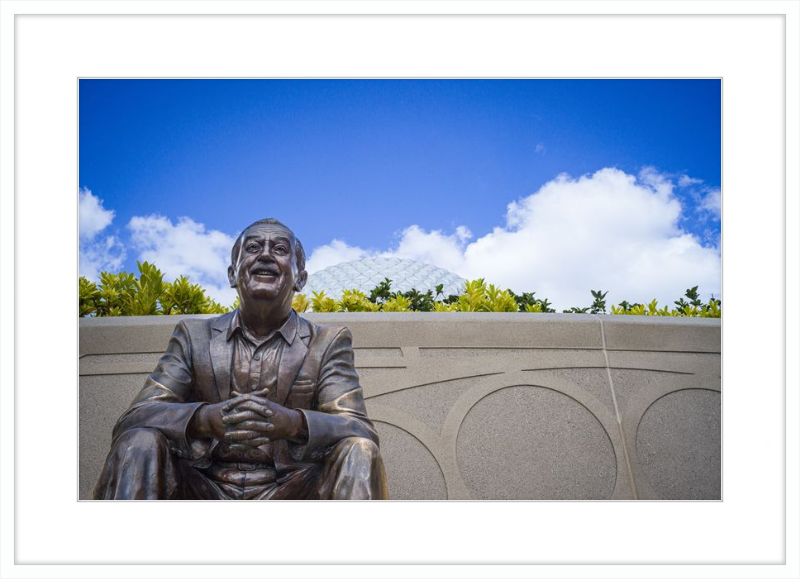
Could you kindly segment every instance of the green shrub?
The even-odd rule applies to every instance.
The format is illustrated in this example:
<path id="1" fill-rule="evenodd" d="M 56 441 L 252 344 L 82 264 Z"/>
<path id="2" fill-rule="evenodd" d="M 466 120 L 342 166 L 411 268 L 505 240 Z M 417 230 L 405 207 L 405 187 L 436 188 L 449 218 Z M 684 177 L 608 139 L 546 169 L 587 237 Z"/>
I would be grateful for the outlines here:
<path id="1" fill-rule="evenodd" d="M 96 312 L 99 298 L 100 292 L 96 284 L 83 277 L 79 277 L 79 316 L 82 317 L 88 316 Z"/>
<path id="2" fill-rule="evenodd" d="M 373 303 L 380 304 L 384 303 L 393 297 L 391 290 L 391 286 L 392 280 L 388 278 L 384 278 L 384 281 L 380 282 L 376 287 L 371 290 L 370 295 L 368 299 Z"/>
<path id="3" fill-rule="evenodd" d="M 399 293 L 388 300 L 383 304 L 382 311 L 387 312 L 404 312 L 411 311 L 411 301 Z"/>
<path id="4" fill-rule="evenodd" d="M 671 310 L 666 305 L 659 310 L 657 300 L 653 300 L 646 306 L 642 304 L 630 304 L 626 301 L 622 301 L 619 305 L 611 307 L 611 313 L 615 315 L 640 315 L 721 318 L 721 301 L 712 296 L 707 304 L 702 303 L 698 294 L 698 285 L 686 290 L 685 296 L 689 301 L 685 301 L 683 297 L 673 303 L 678 307 Z"/>
<path id="5" fill-rule="evenodd" d="M 163 314 L 182 314 L 193 313 L 201 310 L 204 306 L 207 300 L 203 288 L 199 285 L 190 283 L 188 279 L 184 276 L 179 276 L 172 284 L 168 284 L 164 289 L 160 298 Z"/>
<path id="6" fill-rule="evenodd" d="M 333 298 L 327 297 L 324 291 L 312 292 L 312 306 L 314 312 L 334 312 L 339 311 L 337 303 Z"/>
<path id="7" fill-rule="evenodd" d="M 485 290 L 484 311 L 497 312 L 518 312 L 518 305 L 514 297 L 509 291 L 498 288 L 489 283 Z"/>
<path id="8" fill-rule="evenodd" d="M 483 278 L 466 282 L 464 292 L 458 298 L 457 307 L 456 311 L 467 312 L 488 311 L 486 303 L 486 288 Z"/>
<path id="9" fill-rule="evenodd" d="M 292 306 L 294 310 L 301 313 L 307 311 L 311 305 L 311 301 L 303 294 L 296 294 L 293 299 Z"/>
<path id="10" fill-rule="evenodd" d="M 137 262 L 139 277 L 127 272 L 115 273 L 101 272 L 99 286 L 84 277 L 79 277 L 79 317 L 194 314 L 222 314 L 238 307 L 238 300 L 230 307 L 222 306 L 206 295 L 205 291 L 199 284 L 193 284 L 184 276 L 180 276 L 172 283 L 163 282 L 163 273 L 153 264 Z"/>
<path id="11" fill-rule="evenodd" d="M 349 289 L 344 291 L 338 303 L 338 311 L 345 312 L 362 312 L 379 311 L 380 307 L 368 300 L 365 293 L 356 289 Z"/>
<path id="12" fill-rule="evenodd" d="M 522 312 L 537 313 L 554 313 L 555 311 L 550 307 L 551 305 L 547 299 L 541 299 L 535 298 L 535 292 L 525 292 L 520 295 L 516 295 L 513 291 L 507 290 L 514 298 L 518 306 L 518 311 Z"/>

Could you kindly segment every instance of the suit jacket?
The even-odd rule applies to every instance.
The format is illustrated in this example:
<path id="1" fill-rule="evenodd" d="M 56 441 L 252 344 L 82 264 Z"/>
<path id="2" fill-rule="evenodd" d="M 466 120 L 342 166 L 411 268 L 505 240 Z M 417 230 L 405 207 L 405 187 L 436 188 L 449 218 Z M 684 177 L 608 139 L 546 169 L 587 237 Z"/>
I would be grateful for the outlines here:
<path id="1" fill-rule="evenodd" d="M 302 444 L 281 440 L 272 442 L 272 454 L 278 474 L 290 470 L 297 463 L 321 458 L 331 446 L 347 436 L 364 437 L 378 443 L 377 433 L 367 416 L 362 392 L 354 366 L 351 332 L 345 327 L 316 325 L 291 312 L 296 321 L 284 347 L 279 363 L 276 402 L 289 408 L 298 409 L 304 414 L 308 429 L 308 440 Z M 210 454 L 216 444 L 206 440 L 192 440 L 187 431 L 191 419 L 202 404 L 230 399 L 233 340 L 229 340 L 227 333 L 234 312 L 210 319 L 190 319 L 179 322 L 164 353 L 142 389 L 126 412 L 120 417 L 114 429 L 113 438 L 132 428 L 156 428 L 164 434 L 176 454 L 193 462 L 194 467 L 205 468 L 211 463 Z"/>

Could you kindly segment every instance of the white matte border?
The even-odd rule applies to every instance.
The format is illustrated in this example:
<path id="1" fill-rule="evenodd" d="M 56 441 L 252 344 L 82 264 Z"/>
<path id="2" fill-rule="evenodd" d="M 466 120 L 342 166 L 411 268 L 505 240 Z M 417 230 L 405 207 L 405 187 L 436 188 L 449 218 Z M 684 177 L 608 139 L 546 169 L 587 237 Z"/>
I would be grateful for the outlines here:
<path id="1" fill-rule="evenodd" d="M 629 2 L 390 2 L 382 3 L 346 2 L 16 2 L 0 3 L 0 296 L 2 300 L 0 418 L 0 577 L 138 577 L 375 576 L 798 577 L 798 320 L 798 160 L 799 155 L 798 2 L 740 2 L 736 10 L 773 16 L 562 17 L 324 16 L 266 18 L 149 16 L 32 16 L 57 12 L 112 13 L 341 12 L 429 13 L 468 12 L 626 12 L 635 8 Z M 723 386 L 723 503 L 549 503 L 223 504 L 119 504 L 77 502 L 77 325 L 74 317 L 77 222 L 77 78 L 92 76 L 628 76 L 724 77 L 723 253 L 725 294 Z M 83 565 L 77 563 L 225 563 L 245 563 L 408 563 L 511 562 L 584 563 L 588 565 L 459 567 L 451 566 L 163 566 Z M 315 539 L 328 528 L 312 521 L 371 521 L 373 532 L 354 537 L 360 548 L 353 551 Z M 729 8 L 718 2 L 636 2 L 636 12 L 713 14 Z M 32 346 L 44 327 L 54 345 L 44 363 Z M 781 311 L 787 290 L 786 347 L 795 355 L 785 361 Z M 679 566 L 618 566 L 611 563 L 704 563 Z M 66 473 L 55 482 L 45 477 L 42 463 Z M 224 532 L 207 532 L 209 522 Z M 785 103 L 786 156 L 783 149 Z"/>

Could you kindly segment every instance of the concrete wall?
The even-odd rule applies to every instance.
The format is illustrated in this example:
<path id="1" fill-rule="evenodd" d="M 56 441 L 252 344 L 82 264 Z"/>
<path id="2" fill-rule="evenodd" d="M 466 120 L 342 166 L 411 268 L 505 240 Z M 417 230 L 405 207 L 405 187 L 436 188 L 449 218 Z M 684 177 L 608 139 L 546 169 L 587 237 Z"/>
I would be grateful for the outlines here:
<path id="1" fill-rule="evenodd" d="M 721 499 L 721 437 L 720 320 L 556 314 L 383 313 L 379 314 L 302 314 L 313 322 L 345 324 L 353 331 L 356 365 L 366 397 L 369 415 L 377 423 L 392 499 Z M 165 347 L 178 317 L 81 319 L 80 325 L 80 498 L 89 498 L 109 447 L 113 424 L 137 393 Z"/>

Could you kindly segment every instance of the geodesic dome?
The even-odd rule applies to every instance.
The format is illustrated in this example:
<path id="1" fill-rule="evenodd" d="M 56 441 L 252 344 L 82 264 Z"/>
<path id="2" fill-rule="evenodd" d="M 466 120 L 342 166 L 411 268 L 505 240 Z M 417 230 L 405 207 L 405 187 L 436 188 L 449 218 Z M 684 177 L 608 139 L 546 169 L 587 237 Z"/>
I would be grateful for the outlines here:
<path id="1" fill-rule="evenodd" d="M 444 284 L 443 293 L 446 297 L 451 294 L 459 294 L 463 291 L 465 283 L 464 279 L 448 271 L 429 264 L 421 263 L 409 259 L 391 258 L 370 258 L 343 263 L 328 267 L 310 275 L 302 293 L 311 298 L 313 292 L 324 291 L 327 296 L 339 299 L 344 289 L 358 289 L 369 295 L 370 291 L 386 278 L 392 279 L 391 290 L 404 292 L 415 289 L 423 293 L 430 289 L 435 293 L 435 285 Z"/>

